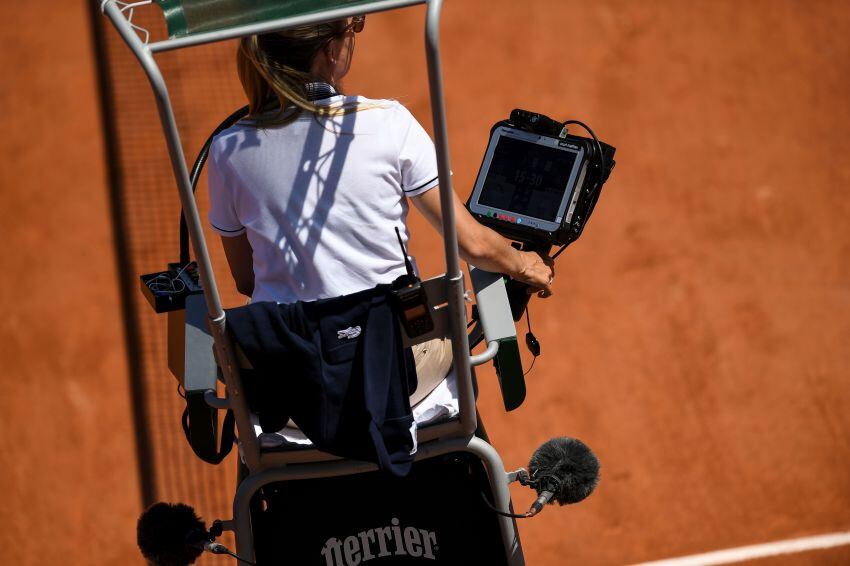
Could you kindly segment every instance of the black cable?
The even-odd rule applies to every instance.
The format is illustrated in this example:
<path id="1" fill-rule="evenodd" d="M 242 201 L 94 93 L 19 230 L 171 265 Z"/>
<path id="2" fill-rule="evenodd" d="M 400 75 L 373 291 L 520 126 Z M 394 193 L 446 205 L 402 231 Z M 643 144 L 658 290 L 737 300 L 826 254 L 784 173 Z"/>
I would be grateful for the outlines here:
<path id="1" fill-rule="evenodd" d="M 563 124 L 565 127 L 571 124 L 575 124 L 580 126 L 586 130 L 591 136 L 595 144 L 598 156 L 600 171 L 600 180 L 593 189 L 595 193 L 601 185 L 605 174 L 605 160 L 600 141 L 591 128 L 583 122 L 578 120 L 566 120 Z M 557 258 L 566 248 L 568 244 L 563 244 L 554 255 L 550 256 L 553 259 Z"/>
<path id="2" fill-rule="evenodd" d="M 521 514 L 517 514 L 506 512 L 500 510 L 495 508 L 489 501 L 485 493 L 481 490 L 480 494 L 484 502 L 491 511 L 499 515 L 510 518 L 520 519 L 529 518 L 533 516 L 529 513 Z"/>
<path id="3" fill-rule="evenodd" d="M 603 176 L 605 171 L 605 162 L 601 144 L 598 138 L 591 128 L 584 123 L 578 120 L 568 120 L 563 122 L 564 126 L 571 124 L 575 124 L 580 126 L 586 130 L 590 134 L 594 141 L 596 146 L 599 157 L 600 172 L 600 176 Z"/>
<path id="4" fill-rule="evenodd" d="M 530 314 L 530 310 L 528 305 L 525 310 L 527 325 L 527 331 L 526 340 L 528 345 L 530 336 L 535 342 L 537 342 L 531 330 Z M 538 356 L 539 356 L 539 352 L 532 351 L 530 345 L 529 348 L 533 356 L 532 363 L 527 370 L 523 373 L 523 377 L 529 374 L 532 370 Z M 539 350 L 539 343 L 537 347 Z"/>
<path id="5" fill-rule="evenodd" d="M 211 534 L 207 532 L 203 540 L 192 543 L 188 543 L 190 546 L 215 555 L 227 555 L 252 566 L 257 566 L 256 563 L 241 557 L 236 554 L 220 543 L 214 541 L 214 537 L 210 538 L 206 538 Z"/>
<path id="6" fill-rule="evenodd" d="M 246 563 L 252 566 L 257 566 L 257 563 L 250 561 L 239 556 L 225 547 L 218 545 L 220 550 L 212 551 L 213 554 L 225 554 L 237 559 L 238 561 Z"/>
<path id="7" fill-rule="evenodd" d="M 190 174 L 190 181 L 193 194 L 196 190 L 197 184 L 204 166 L 207 160 L 208 154 L 214 137 L 234 124 L 249 114 L 249 108 L 247 105 L 234 112 L 221 122 L 210 135 L 205 142 L 196 158 Z M 185 217 L 185 213 L 181 207 L 179 242 L 180 242 L 180 261 L 181 265 L 187 264 L 190 260 L 188 228 Z"/>
<path id="8" fill-rule="evenodd" d="M 529 374 L 532 370 L 535 364 L 537 357 L 538 356 L 534 356 L 532 360 L 532 363 L 526 371 L 524 372 L 523 377 L 524 377 Z"/>

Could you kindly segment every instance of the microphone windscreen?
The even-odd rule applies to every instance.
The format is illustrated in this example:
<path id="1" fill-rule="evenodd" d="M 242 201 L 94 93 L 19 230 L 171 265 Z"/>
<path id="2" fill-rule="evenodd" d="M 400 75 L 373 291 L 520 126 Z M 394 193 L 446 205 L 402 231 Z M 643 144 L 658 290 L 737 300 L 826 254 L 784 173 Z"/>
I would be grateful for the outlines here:
<path id="1" fill-rule="evenodd" d="M 592 493 L 599 481 L 599 461 L 593 452 L 583 443 L 576 439 L 565 437 L 557 437 L 546 442 L 535 451 L 529 463 L 529 471 L 532 478 L 556 477 L 558 482 L 553 499 L 561 505 L 575 503 L 584 499 Z M 547 481 L 541 481 L 536 487 L 538 494 L 547 488 Z"/>
<path id="2" fill-rule="evenodd" d="M 181 503 L 173 504 L 159 502 L 148 508 L 140 517 L 137 524 L 137 543 L 144 557 L 157 566 L 186 566 L 194 563 L 203 550 L 187 544 L 187 539 L 196 532 L 206 533 L 205 525 L 190 506 Z"/>

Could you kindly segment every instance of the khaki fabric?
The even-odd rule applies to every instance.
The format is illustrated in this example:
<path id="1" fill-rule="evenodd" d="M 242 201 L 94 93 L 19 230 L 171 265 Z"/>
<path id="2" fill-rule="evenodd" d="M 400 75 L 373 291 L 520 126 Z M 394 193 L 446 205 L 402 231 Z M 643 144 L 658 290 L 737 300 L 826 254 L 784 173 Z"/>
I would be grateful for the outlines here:
<path id="1" fill-rule="evenodd" d="M 415 406 L 437 387 L 446 377 L 452 364 L 452 350 L 450 338 L 437 338 L 412 347 L 415 363 L 418 384 L 417 388 L 410 398 L 411 407 Z"/>

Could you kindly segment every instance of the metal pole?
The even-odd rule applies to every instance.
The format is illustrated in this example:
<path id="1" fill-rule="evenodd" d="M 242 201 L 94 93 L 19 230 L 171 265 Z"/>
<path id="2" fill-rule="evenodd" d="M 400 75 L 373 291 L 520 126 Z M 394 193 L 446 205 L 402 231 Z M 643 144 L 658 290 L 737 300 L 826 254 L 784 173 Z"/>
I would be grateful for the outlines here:
<path id="1" fill-rule="evenodd" d="M 106 23 L 101 21 L 102 16 L 98 6 L 90 4 L 91 26 L 96 56 L 102 122 L 105 141 L 104 146 L 108 168 L 109 192 L 116 263 L 120 274 L 130 273 L 132 264 L 129 254 L 129 239 L 124 230 L 127 210 L 126 203 L 122 191 L 123 179 L 118 148 L 117 115 L 107 50 Z M 133 300 L 138 292 L 137 281 L 119 276 L 119 284 L 121 303 L 121 313 L 124 323 L 132 407 L 133 424 L 135 429 L 137 462 L 139 473 L 142 505 L 145 509 L 156 501 L 155 455 L 152 449 L 148 397 L 144 382 L 144 369 L 141 351 L 141 328 L 138 314 Z"/>
<path id="2" fill-rule="evenodd" d="M 194 197 L 176 122 L 165 82 L 149 48 L 140 40 L 114 2 L 110 1 L 104 5 L 104 11 L 141 64 L 154 92 L 173 170 L 186 220 L 191 243 L 194 249 L 210 320 L 210 328 L 218 354 L 228 392 L 232 400 L 231 406 L 235 417 L 246 464 L 252 472 L 260 468 L 259 443 L 253 429 L 239 374 L 238 366 L 225 326 L 225 319 L 198 211 Z"/>
<path id="3" fill-rule="evenodd" d="M 174 176 L 177 182 L 180 199 L 186 219 L 190 238 L 195 254 L 210 318 L 216 320 L 224 316 L 199 215 L 192 191 L 189 175 L 173 111 L 165 82 L 148 46 L 143 43 L 133 30 L 114 2 L 107 2 L 104 6 L 104 12 L 110 19 L 125 42 L 139 61 L 150 83 L 155 96 Z"/>
<path id="4" fill-rule="evenodd" d="M 452 338 L 454 367 L 457 372 L 461 430 L 464 435 L 472 435 L 477 425 L 466 324 L 466 309 L 464 301 L 463 275 L 460 268 L 450 164 L 439 42 L 439 28 L 442 0 L 429 0 L 426 21 L 426 49 L 429 84 L 438 170 L 444 246 L 446 260 L 447 294 L 450 326 Z"/>

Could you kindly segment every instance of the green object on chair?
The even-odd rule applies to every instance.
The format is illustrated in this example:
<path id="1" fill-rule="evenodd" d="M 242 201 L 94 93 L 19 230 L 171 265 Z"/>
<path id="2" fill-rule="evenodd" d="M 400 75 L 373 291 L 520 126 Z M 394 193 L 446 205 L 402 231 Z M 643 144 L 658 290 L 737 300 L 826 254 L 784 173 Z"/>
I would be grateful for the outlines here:
<path id="1" fill-rule="evenodd" d="M 364 13 L 369 11 L 369 7 L 381 3 L 374 0 L 155 0 L 165 15 L 169 38 L 182 37 L 198 33 L 225 29 L 248 24 L 260 23 L 277 19 L 320 13 L 331 10 L 359 6 L 363 6 Z"/>

